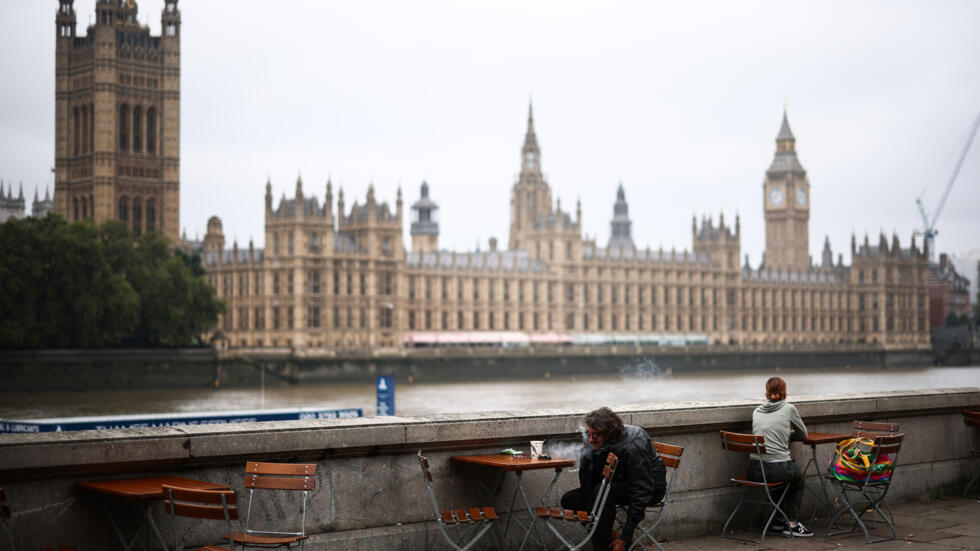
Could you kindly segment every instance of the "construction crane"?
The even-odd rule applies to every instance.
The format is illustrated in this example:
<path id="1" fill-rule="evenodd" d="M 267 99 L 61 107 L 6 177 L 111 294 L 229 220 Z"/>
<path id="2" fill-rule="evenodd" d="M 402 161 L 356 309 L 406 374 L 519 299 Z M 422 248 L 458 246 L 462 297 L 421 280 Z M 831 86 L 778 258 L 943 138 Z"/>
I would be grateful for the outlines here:
<path id="1" fill-rule="evenodd" d="M 922 194 L 916 199 L 916 203 L 923 221 L 923 230 L 915 232 L 918 235 L 923 235 L 928 252 L 930 262 L 934 263 L 936 254 L 934 240 L 939 231 L 934 228 L 939 215 L 942 210 L 960 170 L 980 125 L 980 113 L 979 113 L 974 121 L 968 138 L 956 164 L 951 177 L 935 210 L 930 221 L 926 214 L 921 198 Z"/>

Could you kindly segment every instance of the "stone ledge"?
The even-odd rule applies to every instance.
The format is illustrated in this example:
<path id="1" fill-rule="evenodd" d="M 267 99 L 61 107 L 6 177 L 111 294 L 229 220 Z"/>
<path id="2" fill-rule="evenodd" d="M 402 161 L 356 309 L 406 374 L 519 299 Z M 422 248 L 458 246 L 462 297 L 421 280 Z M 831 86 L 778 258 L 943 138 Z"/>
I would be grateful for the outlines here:
<path id="1" fill-rule="evenodd" d="M 242 457 L 322 457 L 400 453 L 419 446 L 431 450 L 508 445 L 536 436 L 574 440 L 584 409 L 564 408 L 556 409 L 406 417 L 371 417 L 351 419 L 314 420 L 52 433 L 0 435 L 0 478 L 17 471 L 78 468 L 97 473 L 99 464 L 116 471 L 121 463 L 133 465 L 158 463 L 186 467 L 236 461 Z M 954 412 L 980 404 L 980 388 L 972 388 L 799 397 L 794 401 L 804 418 L 821 423 L 852 420 L 857 415 L 868 418 L 902 417 L 920 413 Z M 739 428 L 749 423 L 756 401 L 730 400 L 709 402 L 641 404 L 616 408 L 627 422 L 645 427 L 654 435 L 688 432 L 693 428 L 703 431 L 724 427 Z"/>

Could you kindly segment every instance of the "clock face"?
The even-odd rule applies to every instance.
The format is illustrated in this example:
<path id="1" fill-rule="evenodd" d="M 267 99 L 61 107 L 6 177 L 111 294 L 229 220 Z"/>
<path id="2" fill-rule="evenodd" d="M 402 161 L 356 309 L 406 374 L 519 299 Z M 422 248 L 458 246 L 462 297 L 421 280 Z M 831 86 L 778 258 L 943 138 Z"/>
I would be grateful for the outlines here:
<path id="1" fill-rule="evenodd" d="M 799 207 L 803 207 L 806 206 L 807 198 L 806 191 L 799 187 L 796 191 L 796 202 Z"/>
<path id="2" fill-rule="evenodd" d="M 769 195 L 769 201 L 771 205 L 778 207 L 783 205 L 784 199 L 784 193 L 782 187 L 775 187 L 770 190 Z"/>

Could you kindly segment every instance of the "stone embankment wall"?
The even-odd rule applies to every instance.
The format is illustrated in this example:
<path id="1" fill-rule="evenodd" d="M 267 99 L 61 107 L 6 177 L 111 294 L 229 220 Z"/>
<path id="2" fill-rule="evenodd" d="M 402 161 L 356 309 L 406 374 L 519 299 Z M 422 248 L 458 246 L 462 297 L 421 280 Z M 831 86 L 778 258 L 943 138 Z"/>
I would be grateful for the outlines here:
<path id="1" fill-rule="evenodd" d="M 0 435 L 0 485 L 4 486 L 13 514 L 12 524 L 17 548 L 30 549 L 58 543 L 76 543 L 80 549 L 113 549 L 114 539 L 97 497 L 75 486 L 79 480 L 156 475 L 177 475 L 226 484 L 235 489 L 244 502 L 243 473 L 245 460 L 315 462 L 318 466 L 317 487 L 310 500 L 308 549 L 445 549 L 427 498 L 415 454 L 422 448 L 430 458 L 437 491 L 445 507 L 470 507 L 487 503 L 478 490 L 478 481 L 494 489 L 497 474 L 450 463 L 450 455 L 494 452 L 509 446 L 527 450 L 529 439 L 546 439 L 553 454 L 572 455 L 582 446 L 577 430 L 584 409 L 577 407 L 564 410 L 528 411 L 407 418 L 394 417 L 88 432 Z M 962 485 L 979 467 L 969 454 L 968 433 L 960 411 L 980 405 L 980 387 L 966 389 L 812 397 L 794 401 L 812 431 L 849 432 L 853 419 L 899 422 L 906 437 L 888 501 L 896 502 L 961 491 Z M 733 504 L 717 430 L 749 431 L 754 402 L 741 401 L 641 405 L 618 408 L 626 422 L 645 427 L 656 440 L 686 447 L 660 535 L 667 539 L 718 533 Z M 107 503 L 125 528 L 137 526 L 141 512 L 138 506 L 110 498 Z M 532 501 L 540 499 L 553 473 L 537 471 L 524 475 Z M 549 502 L 555 503 L 561 493 L 577 485 L 577 474 L 567 469 Z M 272 519 L 293 516 L 296 508 L 277 506 L 251 512 Z M 154 511 L 165 536 L 171 538 L 172 522 L 155 503 Z M 194 543 L 213 542 L 218 533 L 204 528 L 194 531 Z M 794 457 L 802 466 L 810 456 L 810 449 L 794 443 Z M 833 446 L 819 448 L 820 462 L 825 465 Z M 508 496 L 514 479 L 508 474 L 500 494 Z M 483 549 L 500 548 L 491 537 Z M 807 514 L 813 498 L 808 495 L 803 504 Z M 507 541 L 502 548 L 517 548 L 515 541 Z"/>
<path id="2" fill-rule="evenodd" d="M 363 352 L 336 355 L 328 351 L 294 351 L 287 349 L 243 349 L 220 355 L 208 349 L 86 350 L 7 352 L 0 356 L 0 371 L 5 391 L 27 391 L 159 388 L 246 387 L 342 381 L 373 381 L 376 374 L 393 374 L 400 379 L 410 376 L 420 381 L 449 379 L 484 380 L 496 378 L 539 378 L 552 374 L 616 374 L 630 369 L 691 370 L 802 368 L 808 369 L 854 367 L 926 366 L 933 364 L 929 350 L 888 350 L 862 345 L 841 345 L 832 347 L 750 347 L 704 346 L 679 348 L 634 346 L 497 348 L 429 348 Z"/>

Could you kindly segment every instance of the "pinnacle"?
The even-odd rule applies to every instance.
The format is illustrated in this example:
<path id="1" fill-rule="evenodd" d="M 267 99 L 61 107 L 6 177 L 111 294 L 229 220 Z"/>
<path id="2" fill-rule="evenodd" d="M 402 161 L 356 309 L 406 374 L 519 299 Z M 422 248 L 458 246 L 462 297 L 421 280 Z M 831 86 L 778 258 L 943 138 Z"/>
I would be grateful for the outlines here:
<path id="1" fill-rule="evenodd" d="M 782 140 L 796 140 L 789 126 L 787 113 L 784 109 L 784 114 L 780 130 L 777 136 L 777 141 Z"/>

